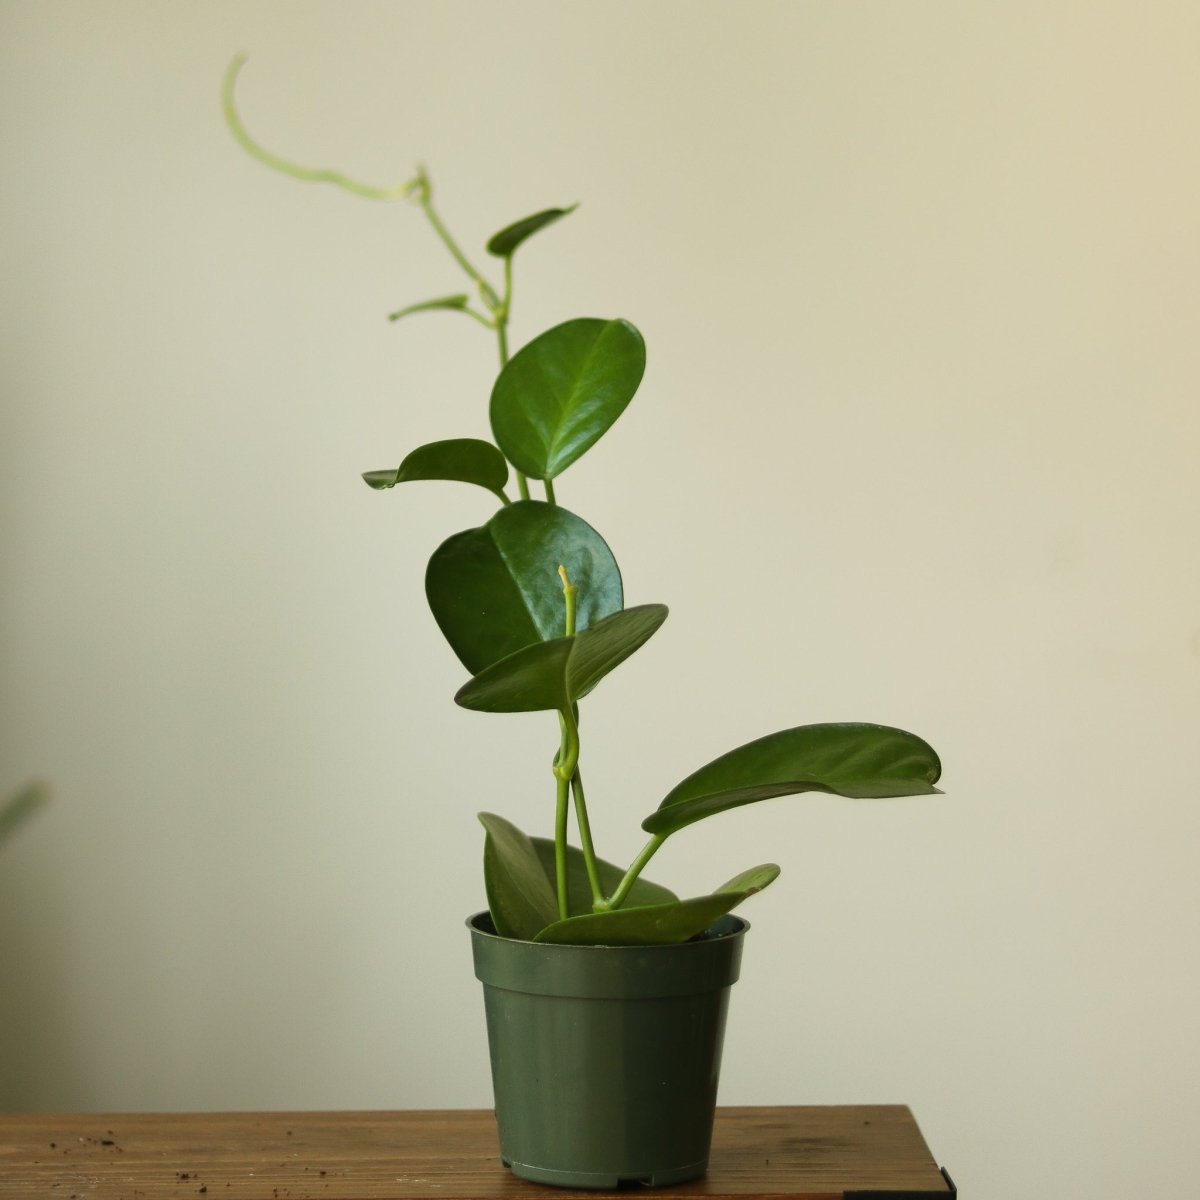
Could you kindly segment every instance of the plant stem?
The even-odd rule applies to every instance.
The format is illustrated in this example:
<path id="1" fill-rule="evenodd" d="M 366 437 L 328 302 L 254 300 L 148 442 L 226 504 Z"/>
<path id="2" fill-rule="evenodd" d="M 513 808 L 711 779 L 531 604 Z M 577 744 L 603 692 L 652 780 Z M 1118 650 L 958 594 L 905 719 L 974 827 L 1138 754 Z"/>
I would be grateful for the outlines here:
<path id="1" fill-rule="evenodd" d="M 553 484 L 551 479 L 547 478 L 543 481 L 545 489 L 547 502 L 552 505 L 557 504 Z"/>
<path id="2" fill-rule="evenodd" d="M 507 365 L 509 358 L 507 328 L 511 310 L 513 283 L 511 254 L 504 258 L 504 297 L 502 302 L 494 312 L 494 325 L 497 336 L 501 370 Z M 520 500 L 529 500 L 530 496 L 527 479 L 524 473 L 514 467 Z"/>
<path id="3" fill-rule="evenodd" d="M 578 726 L 573 714 L 569 709 L 559 714 L 564 727 L 567 762 L 574 761 L 574 770 L 569 780 L 574 798 L 575 811 L 580 841 L 593 902 L 594 909 L 603 902 L 604 898 L 597 865 L 581 774 L 578 766 L 579 748 Z"/>
<path id="4" fill-rule="evenodd" d="M 225 73 L 222 89 L 222 108 L 225 121 L 235 139 L 250 156 L 271 169 L 301 181 L 328 183 L 364 198 L 383 201 L 415 198 L 437 235 L 460 267 L 476 285 L 484 306 L 491 315 L 490 319 L 466 306 L 460 310 L 486 328 L 496 330 L 501 368 L 509 361 L 507 331 L 512 293 L 512 255 L 504 257 L 504 298 L 500 298 L 491 284 L 469 261 L 442 221 L 432 202 L 432 186 L 425 168 L 421 165 L 412 179 L 388 187 L 370 186 L 333 169 L 305 167 L 285 159 L 256 142 L 245 127 L 236 106 L 234 95 L 237 78 L 248 57 L 242 53 L 232 59 Z M 530 499 L 526 475 L 515 470 L 520 499 Z M 552 492 L 548 483 L 548 496 L 553 504 Z"/>
<path id="5" fill-rule="evenodd" d="M 513 283 L 512 266 L 512 255 L 510 254 L 504 257 L 504 297 L 502 309 L 504 319 L 503 324 L 506 326 L 511 313 L 511 307 Z"/>
<path id="6" fill-rule="evenodd" d="M 458 311 L 460 311 L 483 325 L 485 328 L 490 330 L 494 328 L 493 322 L 481 314 L 469 308 L 464 308 Z"/>
<path id="7" fill-rule="evenodd" d="M 577 595 L 578 589 L 571 583 L 565 566 L 559 564 L 558 573 L 562 582 L 565 604 L 565 636 L 570 637 L 574 636 L 576 631 Z"/>
<path id="8" fill-rule="evenodd" d="M 569 915 L 567 872 L 567 842 L 570 786 L 578 761 L 578 741 L 577 732 L 573 743 L 569 737 L 567 724 L 564 715 L 560 711 L 560 746 L 553 763 L 553 771 L 556 781 L 555 849 L 556 889 L 560 919 L 566 919 Z"/>
<path id="9" fill-rule="evenodd" d="M 577 715 L 573 704 L 559 711 L 560 729 L 560 748 L 554 763 L 554 771 L 559 787 L 560 820 L 556 827 L 556 868 L 561 857 L 565 867 L 566 845 L 566 819 L 561 810 L 563 799 L 563 788 L 569 786 L 574 798 L 577 826 L 594 908 L 602 904 L 603 898 L 579 765 L 580 741 Z M 571 582 L 565 566 L 559 565 L 558 572 L 562 581 L 565 605 L 565 635 L 572 638 L 576 631 L 577 607 L 577 589 Z M 563 902 L 560 892 L 560 909 Z"/>
<path id="10" fill-rule="evenodd" d="M 503 305 L 492 286 L 468 260 L 440 218 L 432 202 L 432 186 L 424 167 L 419 167 L 418 171 L 416 192 L 419 204 L 437 235 L 462 269 L 476 284 L 486 307 L 494 314 L 498 314 L 503 310 Z"/>
<path id="11" fill-rule="evenodd" d="M 386 201 L 410 197 L 422 187 L 423 172 L 419 172 L 415 178 L 389 187 L 379 187 L 361 183 L 335 170 L 307 168 L 286 160 L 263 147 L 252 138 L 242 123 L 234 98 L 236 80 L 247 59 L 246 55 L 240 54 L 231 61 L 224 77 L 222 92 L 222 105 L 225 121 L 235 139 L 249 155 L 268 167 L 281 173 L 306 182 L 322 182 L 337 186 L 363 198 Z"/>
<path id="12" fill-rule="evenodd" d="M 664 834 L 653 836 L 635 860 L 612 895 L 608 898 L 603 907 L 607 910 L 619 908 L 625 901 L 631 888 L 645 866 L 661 846 L 668 835 Z"/>
<path id="13" fill-rule="evenodd" d="M 555 772 L 557 783 L 555 830 L 555 856 L 556 890 L 559 918 L 565 920 L 570 916 L 568 898 L 566 849 L 569 806 L 569 778 L 560 772 L 556 766 Z"/>

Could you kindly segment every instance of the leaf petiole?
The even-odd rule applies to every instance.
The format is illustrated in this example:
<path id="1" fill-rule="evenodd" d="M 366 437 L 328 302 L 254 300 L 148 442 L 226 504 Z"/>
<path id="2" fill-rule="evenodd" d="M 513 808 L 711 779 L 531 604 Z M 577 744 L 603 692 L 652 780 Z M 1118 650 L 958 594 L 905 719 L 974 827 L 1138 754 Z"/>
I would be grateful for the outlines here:
<path id="1" fill-rule="evenodd" d="M 335 170 L 320 168 L 307 168 L 291 162 L 268 150 L 253 139 L 242 122 L 235 103 L 234 94 L 237 78 L 247 59 L 246 54 L 239 54 L 232 59 L 225 73 L 222 90 L 222 108 L 226 123 L 235 139 L 249 155 L 271 169 L 302 181 L 330 183 L 363 198 L 386 201 L 411 198 L 422 187 L 422 172 L 410 180 L 386 188 L 361 183 Z"/>
<path id="2" fill-rule="evenodd" d="M 555 772 L 557 783 L 555 829 L 555 866 L 557 903 L 560 919 L 566 919 L 569 915 L 566 848 L 569 805 L 569 786 L 568 777 L 564 776 L 556 765 Z"/>
<path id="3" fill-rule="evenodd" d="M 640 853 L 628 870 L 615 891 L 600 907 L 604 911 L 618 908 L 623 904 L 636 880 L 646 865 L 665 841 L 668 834 L 653 836 Z"/>

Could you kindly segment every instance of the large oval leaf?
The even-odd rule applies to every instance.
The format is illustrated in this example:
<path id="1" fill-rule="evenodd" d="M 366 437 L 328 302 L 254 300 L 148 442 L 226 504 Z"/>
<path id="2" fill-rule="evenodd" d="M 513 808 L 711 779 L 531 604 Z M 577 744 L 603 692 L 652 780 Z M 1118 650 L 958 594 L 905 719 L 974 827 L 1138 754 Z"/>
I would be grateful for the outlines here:
<path id="1" fill-rule="evenodd" d="M 684 942 L 700 933 L 747 898 L 769 885 L 779 875 L 779 868 L 772 863 L 742 873 L 711 895 L 660 904 L 623 908 L 602 913 L 590 913 L 556 921 L 539 931 L 533 941 L 561 944 L 599 945 L 648 945 Z"/>
<path id="2" fill-rule="evenodd" d="M 363 478 L 373 489 L 384 490 L 403 482 L 425 480 L 459 481 L 476 484 L 500 496 L 508 478 L 508 465 L 502 454 L 493 444 L 474 438 L 459 438 L 428 443 L 410 452 L 397 469 L 370 471 L 363 474 Z"/>
<path id="3" fill-rule="evenodd" d="M 483 670 L 459 690 L 454 700 L 464 708 L 492 712 L 563 711 L 590 692 L 606 675 L 648 641 L 667 618 L 667 606 L 651 604 L 623 610 L 600 620 L 592 627 L 573 636 L 527 646 Z"/>
<path id="4" fill-rule="evenodd" d="M 479 819 L 486 831 L 484 858 L 484 876 L 488 907 L 498 934 L 505 937 L 531 940 L 540 930 L 559 919 L 553 876 L 553 864 L 549 880 L 532 840 L 507 820 L 494 814 L 480 812 Z"/>
<path id="5" fill-rule="evenodd" d="M 879 798 L 935 793 L 941 767 L 936 751 L 919 737 L 896 728 L 862 723 L 831 723 L 798 727 L 772 734 L 731 751 L 705 766 L 677 785 L 641 827 L 652 834 L 666 835 L 707 816 L 762 799 L 814 790 L 854 798 Z"/>
<path id="6" fill-rule="evenodd" d="M 583 318 L 557 325 L 522 348 L 502 370 L 494 386 L 490 406 L 492 428 L 498 446 L 517 469 L 533 479 L 553 479 L 590 448 L 619 417 L 635 393 L 645 370 L 645 346 L 639 331 L 626 321 Z"/>
<path id="7" fill-rule="evenodd" d="M 427 600 L 440 628 L 463 665 L 474 675 L 525 646 L 561 636 L 565 630 L 565 606 L 558 566 L 565 566 L 578 591 L 576 627 L 579 631 L 623 607 L 620 571 L 607 545 L 595 530 L 564 508 L 537 501 L 518 501 L 497 511 L 485 526 L 455 534 L 434 551 L 425 576 Z"/>
<path id="8" fill-rule="evenodd" d="M 530 236 L 574 211 L 578 204 L 565 208 L 552 208 L 544 210 L 514 222 L 498 232 L 489 239 L 486 247 L 489 253 L 500 258 L 510 257 L 518 246 Z"/>

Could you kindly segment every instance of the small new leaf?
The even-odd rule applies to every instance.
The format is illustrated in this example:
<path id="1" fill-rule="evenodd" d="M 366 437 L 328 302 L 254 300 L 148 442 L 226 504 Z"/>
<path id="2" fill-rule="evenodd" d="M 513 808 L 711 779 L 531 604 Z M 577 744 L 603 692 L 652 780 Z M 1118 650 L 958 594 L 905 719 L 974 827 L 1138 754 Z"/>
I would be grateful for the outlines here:
<path id="1" fill-rule="evenodd" d="M 487 252 L 499 258 L 509 258 L 523 242 L 535 233 L 575 211 L 577 204 L 564 208 L 552 208 L 544 210 L 514 222 L 495 234 L 487 243 Z"/>
<path id="2" fill-rule="evenodd" d="M 26 784 L 14 794 L 0 801 L 0 841 L 6 837 L 47 801 L 48 789 L 41 781 L 34 781 Z"/>
<path id="3" fill-rule="evenodd" d="M 426 301 L 407 306 L 388 314 L 388 320 L 394 322 L 404 317 L 415 313 L 438 310 L 465 310 L 471 298 L 465 294 L 455 294 Z"/>

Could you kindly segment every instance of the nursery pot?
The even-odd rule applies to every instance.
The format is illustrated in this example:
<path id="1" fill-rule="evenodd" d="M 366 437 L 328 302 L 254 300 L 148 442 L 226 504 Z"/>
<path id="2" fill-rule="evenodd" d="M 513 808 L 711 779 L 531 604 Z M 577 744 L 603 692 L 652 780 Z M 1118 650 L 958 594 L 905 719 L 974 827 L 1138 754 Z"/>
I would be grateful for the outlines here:
<path id="1" fill-rule="evenodd" d="M 748 923 L 738 917 L 724 916 L 700 938 L 682 944 L 661 946 L 577 946 L 542 944 L 499 937 L 487 912 L 469 920 L 476 975 L 483 984 L 501 1158 L 517 1177 L 565 1187 L 611 1189 L 632 1181 L 653 1186 L 681 1182 L 701 1176 L 707 1167 L 729 990 L 738 977 L 742 944 Z"/>

